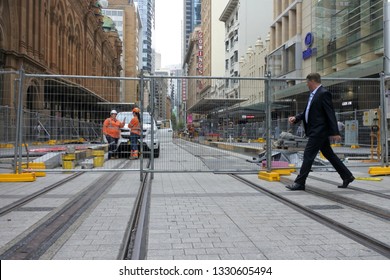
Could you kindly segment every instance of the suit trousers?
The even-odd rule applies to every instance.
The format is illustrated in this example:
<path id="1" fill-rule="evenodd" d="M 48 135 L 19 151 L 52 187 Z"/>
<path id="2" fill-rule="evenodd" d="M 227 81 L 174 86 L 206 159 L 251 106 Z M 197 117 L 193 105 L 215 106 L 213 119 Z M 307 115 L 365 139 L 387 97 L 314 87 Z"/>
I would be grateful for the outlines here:
<path id="1" fill-rule="evenodd" d="M 307 144 L 305 148 L 303 158 L 303 162 L 298 176 L 296 177 L 295 182 L 301 185 L 305 185 L 306 180 L 312 167 L 312 165 L 319 151 L 321 151 L 325 158 L 329 161 L 339 174 L 343 181 L 344 180 L 349 178 L 353 175 L 349 170 L 338 157 L 331 148 L 329 138 L 325 137 L 317 138 L 319 137 L 309 137 Z"/>

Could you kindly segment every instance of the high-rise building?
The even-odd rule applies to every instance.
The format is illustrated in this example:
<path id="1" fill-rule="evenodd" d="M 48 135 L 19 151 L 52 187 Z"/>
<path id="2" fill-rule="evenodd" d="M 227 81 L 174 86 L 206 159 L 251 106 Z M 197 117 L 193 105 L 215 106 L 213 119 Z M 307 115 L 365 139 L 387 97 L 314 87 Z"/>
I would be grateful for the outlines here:
<path id="1" fill-rule="evenodd" d="M 303 62 L 301 58 L 302 57 L 304 34 L 310 31 L 311 25 L 311 0 L 305 1 L 298 1 L 274 0 L 274 14 L 273 12 L 274 21 L 271 26 L 270 54 L 268 58 L 268 70 L 271 71 L 272 76 L 295 77 L 303 76 L 302 67 L 305 62 L 305 67 L 308 67 L 308 72 L 311 72 L 311 67 L 310 60 Z M 305 12 L 305 17 L 301 14 Z"/>
<path id="2" fill-rule="evenodd" d="M 274 22 L 271 27 L 271 33 L 270 52 L 268 65 L 272 75 L 278 77 L 296 77 L 305 76 L 309 73 L 315 71 L 320 72 L 322 76 L 333 75 L 348 77 L 364 77 L 377 74 L 383 70 L 384 43 L 383 22 L 383 2 L 371 0 L 349 1 L 336 0 L 324 1 L 311 0 L 299 1 L 288 1 L 274 0 Z"/>
<path id="3" fill-rule="evenodd" d="M 155 19 L 155 0 L 128 0 L 137 3 L 140 16 L 142 24 L 142 59 L 141 57 L 142 65 L 142 70 L 150 73 L 154 73 L 153 64 L 153 60 L 152 39 L 154 27 Z"/>
<path id="4" fill-rule="evenodd" d="M 184 64 L 186 65 L 186 71 L 185 75 L 190 76 L 201 76 L 203 70 L 198 63 L 203 58 L 199 55 L 203 50 L 203 45 L 201 41 L 203 37 L 203 33 L 200 26 L 196 26 L 191 36 L 189 42 L 189 46 L 187 50 L 186 56 L 184 60 Z M 186 103 L 187 108 L 193 107 L 201 98 L 200 93 L 202 81 L 197 79 L 190 79 L 185 81 L 183 88 L 182 101 Z"/>
<path id="5" fill-rule="evenodd" d="M 377 75 L 383 67 L 384 45 L 383 20 L 383 2 L 371 0 L 349 1 L 343 1 L 336 0 L 332 1 L 319 1 L 313 8 L 313 30 L 317 30 L 315 35 L 317 49 L 316 58 L 316 69 L 326 75 L 338 72 L 339 77 L 341 73 L 345 73 L 344 77 L 350 73 L 359 72 L 360 77 L 373 75 Z"/>
<path id="6" fill-rule="evenodd" d="M 154 104 L 155 106 L 154 117 L 159 120 L 164 120 L 170 118 L 170 114 L 171 102 L 169 90 L 169 82 L 170 72 L 167 70 L 157 70 L 154 75 L 161 76 L 165 76 L 162 78 L 160 77 L 155 79 L 154 88 L 154 95 L 155 100 Z"/>
<path id="7" fill-rule="evenodd" d="M 188 48 L 189 44 L 189 41 L 191 33 L 193 32 L 195 27 L 201 24 L 201 0 L 183 0 L 183 21 L 182 52 L 182 56 L 184 57 Z"/>
<path id="8" fill-rule="evenodd" d="M 122 76 L 129 77 L 137 77 L 142 66 L 139 59 L 141 44 L 140 46 L 141 30 L 142 32 L 140 19 L 137 7 L 132 1 L 126 0 L 116 0 L 104 1 L 100 0 L 104 8 L 102 11 L 105 16 L 105 21 L 103 27 L 109 28 L 112 24 L 117 31 L 122 42 L 122 46 L 123 50 L 121 58 L 122 72 Z M 135 103 L 139 101 L 139 94 L 137 91 L 137 83 L 134 81 L 129 80 L 125 81 L 121 81 L 121 95 L 120 102 Z"/>
<path id="9" fill-rule="evenodd" d="M 319 72 L 323 78 L 367 78 L 378 77 L 384 69 L 384 45 L 386 38 L 384 32 L 384 18 L 383 1 L 367 0 L 357 0 L 353 1 L 333 0 L 326 1 L 322 0 L 274 0 L 274 21 L 271 27 L 270 53 L 267 58 L 268 66 L 272 76 L 285 78 L 304 77 L 311 72 Z M 369 85 L 357 80 L 352 82 L 341 82 L 332 84 L 334 93 L 333 100 L 336 112 L 345 114 L 356 111 L 360 108 L 377 108 L 380 102 L 377 94 L 379 90 L 377 84 Z M 301 111 L 305 108 L 307 99 L 307 87 L 304 81 L 292 79 L 279 85 L 272 98 L 278 102 L 283 101 L 294 100 L 294 105 L 284 112 L 277 112 L 283 118 L 292 113 Z"/>
<path id="10" fill-rule="evenodd" d="M 203 0 L 201 9 L 202 11 L 202 18 L 203 54 L 203 76 L 224 76 L 225 72 L 225 68 L 223 63 L 221 63 L 225 58 L 225 51 L 224 43 L 225 39 L 224 24 L 219 19 L 219 18 L 227 4 L 229 0 L 221 0 L 217 1 L 207 0 Z M 211 80 L 206 81 L 206 89 Z"/>
<path id="11" fill-rule="evenodd" d="M 247 53 L 248 48 L 252 49 L 253 45 L 259 37 L 265 39 L 269 31 L 269 27 L 272 22 L 272 2 L 270 1 L 247 0 L 243 1 L 235 0 L 230 0 L 226 6 L 219 19 L 225 24 L 225 77 L 240 77 L 239 59 Z M 235 79 L 226 79 L 225 84 L 225 97 L 234 98 L 239 97 L 239 82 Z"/>

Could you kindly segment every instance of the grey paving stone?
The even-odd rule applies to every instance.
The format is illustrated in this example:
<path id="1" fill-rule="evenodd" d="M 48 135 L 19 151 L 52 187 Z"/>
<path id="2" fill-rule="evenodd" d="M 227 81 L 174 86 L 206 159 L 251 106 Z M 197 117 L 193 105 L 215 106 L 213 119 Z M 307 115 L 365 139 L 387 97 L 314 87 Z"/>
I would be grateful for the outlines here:
<path id="1" fill-rule="evenodd" d="M 202 255 L 206 254 L 206 250 L 203 248 L 185 248 L 184 251 L 185 255 Z"/>
<path id="2" fill-rule="evenodd" d="M 209 242 L 210 243 L 203 242 L 199 242 L 201 243 L 192 243 L 194 249 L 205 248 L 203 249 L 210 248 L 214 248 L 214 247 L 213 243 Z"/>
<path id="3" fill-rule="evenodd" d="M 197 255 L 197 260 L 220 260 L 220 256 L 218 255 L 206 254 L 208 255 Z"/>
<path id="4" fill-rule="evenodd" d="M 240 254 L 223 254 L 219 255 L 221 260 L 244 260 L 244 257 Z"/>
<path id="5" fill-rule="evenodd" d="M 147 256 L 148 254 L 148 258 L 154 256 L 181 256 L 185 255 L 184 252 L 185 249 L 170 249 L 166 250 L 158 249 L 148 249 Z"/>
<path id="6" fill-rule="evenodd" d="M 193 243 L 173 243 L 172 246 L 173 249 L 185 249 L 194 248 L 193 245 Z"/>

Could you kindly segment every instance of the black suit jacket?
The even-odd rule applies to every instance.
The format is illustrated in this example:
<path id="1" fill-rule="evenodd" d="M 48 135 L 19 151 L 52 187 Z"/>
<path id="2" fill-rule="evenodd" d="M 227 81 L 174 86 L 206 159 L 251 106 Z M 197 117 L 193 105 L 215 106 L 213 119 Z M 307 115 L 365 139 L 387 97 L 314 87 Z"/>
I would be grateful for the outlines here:
<path id="1" fill-rule="evenodd" d="M 327 137 L 336 135 L 340 135 L 338 128 L 337 121 L 334 110 L 332 102 L 332 95 L 327 89 L 322 86 L 320 86 L 317 90 L 313 98 L 310 106 L 308 118 L 308 122 L 306 122 L 305 117 L 305 113 L 307 106 L 303 112 L 295 116 L 296 120 L 295 123 L 298 123 L 299 121 L 303 121 L 306 136 L 311 137 Z"/>

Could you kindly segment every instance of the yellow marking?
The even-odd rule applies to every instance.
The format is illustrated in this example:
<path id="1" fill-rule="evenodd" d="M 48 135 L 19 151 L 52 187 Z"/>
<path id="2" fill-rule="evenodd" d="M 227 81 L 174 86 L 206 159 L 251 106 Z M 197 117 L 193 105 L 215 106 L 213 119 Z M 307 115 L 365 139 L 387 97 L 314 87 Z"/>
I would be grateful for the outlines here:
<path id="1" fill-rule="evenodd" d="M 382 178 L 374 177 L 357 177 L 354 179 L 359 180 L 374 181 L 380 181 L 384 180 Z"/>

